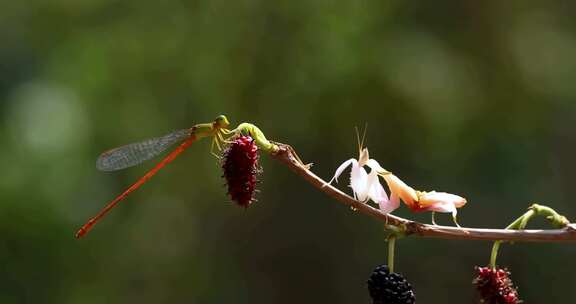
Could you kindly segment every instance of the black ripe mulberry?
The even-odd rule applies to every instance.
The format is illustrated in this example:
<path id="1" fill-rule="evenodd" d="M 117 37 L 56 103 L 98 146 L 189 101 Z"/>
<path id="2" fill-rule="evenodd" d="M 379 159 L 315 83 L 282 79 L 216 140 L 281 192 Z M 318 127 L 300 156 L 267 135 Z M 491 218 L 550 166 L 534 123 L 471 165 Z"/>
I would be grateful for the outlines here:
<path id="1" fill-rule="evenodd" d="M 510 272 L 505 269 L 494 269 L 490 267 L 476 267 L 477 273 L 477 277 L 473 280 L 473 284 L 475 285 L 481 296 L 481 303 L 492 304 L 513 304 L 522 303 L 519 299 L 518 293 L 510 278 Z"/>
<path id="2" fill-rule="evenodd" d="M 239 205 L 246 208 L 251 204 L 254 199 L 254 194 L 256 189 L 257 179 L 257 175 L 260 171 L 258 164 L 258 148 L 253 139 L 248 136 L 238 136 L 227 148 L 223 154 L 222 169 L 223 167 L 223 177 L 225 178 L 230 198 Z"/>
<path id="3" fill-rule="evenodd" d="M 397 273 L 390 273 L 389 269 L 386 265 L 382 265 L 374 269 L 367 283 L 369 292 L 373 300 L 373 304 L 415 304 L 415 294 L 411 285 L 403 276 Z"/>

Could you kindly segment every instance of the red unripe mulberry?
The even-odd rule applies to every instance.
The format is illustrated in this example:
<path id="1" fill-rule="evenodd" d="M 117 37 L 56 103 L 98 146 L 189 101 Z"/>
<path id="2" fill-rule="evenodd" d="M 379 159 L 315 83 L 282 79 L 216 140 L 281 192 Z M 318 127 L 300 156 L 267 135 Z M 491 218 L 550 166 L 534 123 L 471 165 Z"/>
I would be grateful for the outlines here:
<path id="1" fill-rule="evenodd" d="M 260 171 L 258 164 L 258 148 L 253 139 L 248 136 L 239 136 L 232 142 L 224 152 L 222 163 L 223 173 L 231 200 L 246 208 L 251 204 L 254 199 L 254 194 L 256 190 L 257 176 Z"/>
<path id="2" fill-rule="evenodd" d="M 513 304 L 522 303 L 519 299 L 518 293 L 510 278 L 510 272 L 505 269 L 494 269 L 490 267 L 475 267 L 478 273 L 473 282 L 480 294 L 481 298 L 481 303 L 492 304 Z"/>

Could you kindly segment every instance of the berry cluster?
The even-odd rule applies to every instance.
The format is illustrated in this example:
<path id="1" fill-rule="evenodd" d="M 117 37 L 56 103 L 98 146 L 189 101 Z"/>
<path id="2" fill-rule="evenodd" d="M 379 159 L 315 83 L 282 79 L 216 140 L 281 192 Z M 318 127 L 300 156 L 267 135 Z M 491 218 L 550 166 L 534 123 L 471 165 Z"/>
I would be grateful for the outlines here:
<path id="1" fill-rule="evenodd" d="M 382 265 L 374 269 L 367 283 L 369 292 L 373 300 L 373 304 L 415 304 L 415 295 L 412 287 L 408 281 L 401 275 L 397 273 L 390 273 L 389 269 L 386 265 Z"/>
<path id="2" fill-rule="evenodd" d="M 257 179 L 257 175 L 260 171 L 258 164 L 258 148 L 251 137 L 247 136 L 239 136 L 232 142 L 224 152 L 222 164 L 223 173 L 231 200 L 235 202 L 239 205 L 246 208 L 251 204 L 254 199 L 254 194 L 256 189 Z"/>
<path id="3" fill-rule="evenodd" d="M 521 302 L 518 297 L 518 293 L 509 277 L 511 273 L 505 269 L 494 269 L 490 267 L 476 267 L 478 274 L 473 282 L 480 294 L 482 303 L 493 304 L 516 304 Z"/>

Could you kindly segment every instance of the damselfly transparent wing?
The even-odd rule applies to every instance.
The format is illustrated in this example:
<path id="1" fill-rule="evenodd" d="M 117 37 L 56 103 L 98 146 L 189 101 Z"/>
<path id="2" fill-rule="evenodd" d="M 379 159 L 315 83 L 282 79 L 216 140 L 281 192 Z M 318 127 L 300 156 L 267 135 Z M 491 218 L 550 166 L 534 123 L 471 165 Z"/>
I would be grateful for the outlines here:
<path id="1" fill-rule="evenodd" d="M 139 142 L 126 145 L 112 149 L 101 154 L 98 158 L 96 164 L 97 169 L 103 171 L 113 171 L 122 169 L 139 164 L 160 154 L 172 145 L 185 139 L 191 135 L 191 129 L 183 129 L 171 133 L 161 137 L 153 138 Z"/>

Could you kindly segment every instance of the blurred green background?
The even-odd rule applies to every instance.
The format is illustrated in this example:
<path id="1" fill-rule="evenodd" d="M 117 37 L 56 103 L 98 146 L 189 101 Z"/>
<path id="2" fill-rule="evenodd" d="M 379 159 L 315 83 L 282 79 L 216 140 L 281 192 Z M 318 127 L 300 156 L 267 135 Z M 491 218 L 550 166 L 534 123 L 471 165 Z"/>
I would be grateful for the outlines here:
<path id="1" fill-rule="evenodd" d="M 195 145 L 108 216 L 84 240 L 74 240 L 75 230 L 152 166 L 155 162 L 113 173 L 98 172 L 93 165 L 98 154 L 106 149 L 212 120 L 217 114 L 226 114 L 234 125 L 245 120 L 259 125 L 270 138 L 293 145 L 319 176 L 330 178 L 338 164 L 357 154 L 354 127 L 368 123 L 368 145 L 372 157 L 416 188 L 447 191 L 463 195 L 470 202 L 458 213 L 462 225 L 478 227 L 504 227 L 534 201 L 550 205 L 570 218 L 576 218 L 572 195 L 576 148 L 576 54 L 575 2 L 511 1 L 231 1 L 34 0 L 1 2 L 0 8 L 0 303 L 369 303 L 365 282 L 373 267 L 386 261 L 386 247 L 382 223 L 352 211 L 322 194 L 266 155 L 262 157 L 263 174 L 257 201 L 247 211 L 228 202 L 218 162 L 210 154 L 208 140 Z M 487 265 L 491 243 L 410 238 L 398 241 L 396 267 L 414 284 L 419 303 L 472 303 L 477 299 L 472 284 L 474 265 Z M 502 247 L 498 264 L 509 267 L 526 303 L 575 303 L 576 299 L 574 269 L 575 245 L 519 243 Z M 429 214 L 410 214 L 403 206 L 395 214 L 429 222 Z M 438 222 L 450 225 L 449 216 L 441 215 Z M 536 221 L 530 227 L 546 227 L 544 221 Z M 344 177 L 339 187 L 349 192 Z"/>

